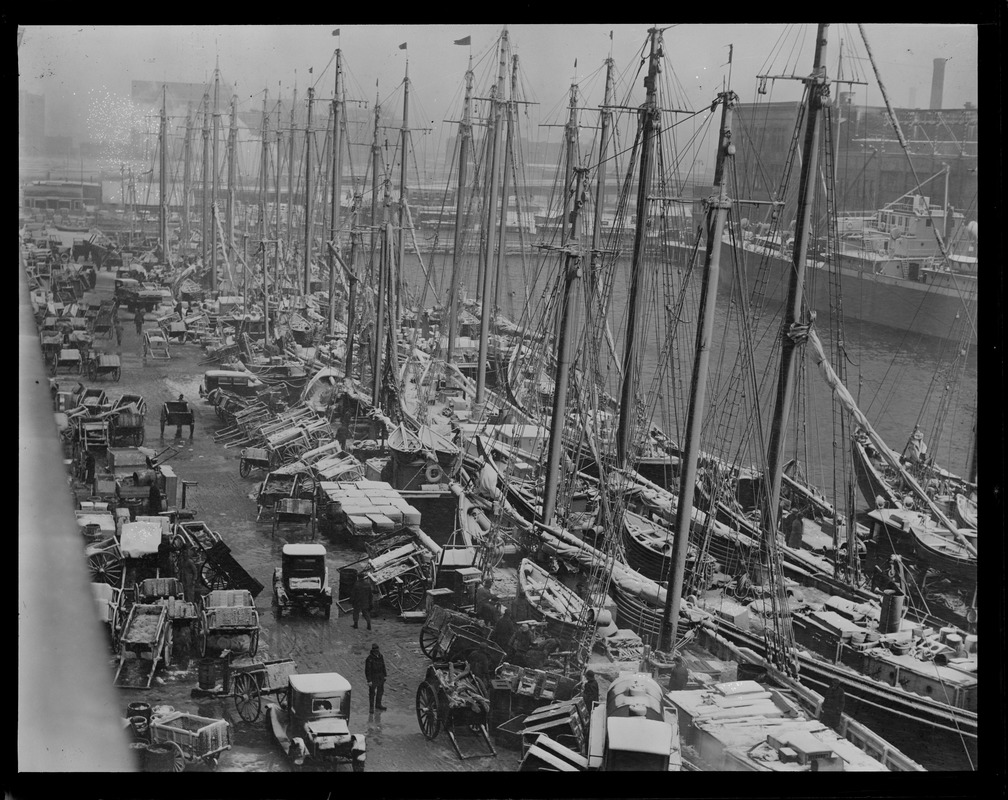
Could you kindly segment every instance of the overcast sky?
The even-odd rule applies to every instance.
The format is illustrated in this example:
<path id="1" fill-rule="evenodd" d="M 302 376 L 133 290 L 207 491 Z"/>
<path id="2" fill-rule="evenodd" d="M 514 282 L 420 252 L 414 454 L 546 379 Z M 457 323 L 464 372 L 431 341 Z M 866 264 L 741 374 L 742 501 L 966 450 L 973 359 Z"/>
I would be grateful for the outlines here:
<path id="1" fill-rule="evenodd" d="M 445 117 L 458 110 L 468 55 L 479 61 L 477 81 L 495 67 L 496 57 L 490 52 L 501 30 L 499 26 L 457 24 L 368 26 L 335 24 L 331 26 L 216 26 L 126 27 L 27 26 L 19 52 L 19 88 L 46 96 L 48 134 L 87 139 L 87 118 L 102 95 L 129 95 L 131 80 L 203 83 L 211 78 L 217 56 L 225 80 L 237 83 L 239 108 L 261 108 L 264 86 L 273 100 L 280 90 L 288 97 L 296 78 L 300 100 L 311 80 L 319 97 L 331 93 L 334 69 L 327 67 L 338 45 L 349 73 L 348 96 L 374 101 L 376 79 L 380 98 L 392 102 L 408 57 L 411 82 L 411 125 L 440 127 Z M 664 34 L 665 51 L 687 103 L 709 104 L 727 74 L 728 44 L 734 45 L 732 86 L 744 102 L 753 100 L 758 71 L 806 73 L 810 68 L 815 25 L 687 24 L 671 26 Z M 508 27 L 514 53 L 518 53 L 527 98 L 538 102 L 536 121 L 553 122 L 563 107 L 572 77 L 582 82 L 586 105 L 602 101 L 602 63 L 611 50 L 618 71 L 629 79 L 635 75 L 649 24 L 585 25 L 519 24 Z M 966 102 L 977 103 L 977 32 L 973 25 L 869 24 L 865 28 L 892 102 L 899 107 L 909 106 L 913 93 L 916 107 L 928 108 L 934 57 L 946 58 L 943 107 L 959 108 Z M 847 77 L 858 64 L 872 85 L 855 88 L 858 102 L 882 103 L 855 24 L 830 25 L 826 63 L 834 78 L 842 38 Z M 798 82 L 781 81 L 774 88 L 773 99 L 793 99 L 799 91 Z M 454 46 L 453 41 L 471 35 L 472 47 Z M 331 34 L 339 26 L 340 38 Z"/>

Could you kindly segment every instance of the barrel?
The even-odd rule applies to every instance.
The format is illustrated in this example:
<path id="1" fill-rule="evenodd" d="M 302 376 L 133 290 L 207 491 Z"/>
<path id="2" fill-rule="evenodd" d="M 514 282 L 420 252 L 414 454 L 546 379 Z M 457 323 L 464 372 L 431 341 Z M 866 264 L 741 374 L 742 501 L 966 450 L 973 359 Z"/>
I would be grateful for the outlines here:
<path id="1" fill-rule="evenodd" d="M 147 754 L 147 749 L 149 745 L 144 742 L 133 742 L 128 745 L 129 751 L 133 758 L 137 770 L 141 771 L 145 769 Z"/>
<path id="2" fill-rule="evenodd" d="M 948 636 L 955 633 L 955 627 L 949 626 L 945 627 L 941 627 L 939 631 L 939 642 L 946 645 Z"/>
<path id="3" fill-rule="evenodd" d="M 198 664 L 198 685 L 201 690 L 212 690 L 216 684 L 217 677 L 216 672 L 216 663 L 217 659 L 211 658 L 201 658 Z"/>
<path id="4" fill-rule="evenodd" d="M 346 600 L 350 598 L 352 590 L 358 579 L 359 575 L 358 569 L 353 566 L 347 566 L 339 569 L 339 587 L 338 592 L 340 600 Z"/>
<path id="5" fill-rule="evenodd" d="M 879 625 L 879 632 L 885 634 L 899 632 L 902 617 L 905 595 L 893 589 L 885 589 L 882 594 L 881 611 Z"/>
<path id="6" fill-rule="evenodd" d="M 148 703 L 142 702 L 136 702 L 128 704 L 127 708 L 127 717 L 131 719 L 138 716 L 143 717 L 146 723 L 149 724 L 151 716 L 151 707 Z"/>
<path id="7" fill-rule="evenodd" d="M 134 485 L 139 486 L 148 486 L 155 482 L 158 474 L 152 470 L 147 470 L 142 472 L 134 472 L 133 477 Z"/>
<path id="8" fill-rule="evenodd" d="M 142 770 L 146 772 L 174 772 L 175 749 L 166 743 L 154 743 L 146 746 L 146 750 L 142 758 L 143 762 Z"/>
<path id="9" fill-rule="evenodd" d="M 958 634 L 950 634 L 947 638 L 946 643 L 955 653 L 958 656 L 962 654 L 960 651 L 963 647 L 963 638 Z"/>
<path id="10" fill-rule="evenodd" d="M 134 737 L 137 741 L 146 742 L 149 740 L 149 720 L 143 716 L 138 715 L 130 718 L 130 723 L 133 731 Z"/>

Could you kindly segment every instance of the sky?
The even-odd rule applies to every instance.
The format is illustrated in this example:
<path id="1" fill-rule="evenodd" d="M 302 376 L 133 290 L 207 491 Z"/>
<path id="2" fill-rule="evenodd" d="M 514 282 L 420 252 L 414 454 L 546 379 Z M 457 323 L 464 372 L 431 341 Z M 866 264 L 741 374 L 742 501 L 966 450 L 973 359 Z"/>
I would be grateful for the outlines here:
<path id="1" fill-rule="evenodd" d="M 495 68 L 494 46 L 501 26 L 457 24 L 432 25 L 128 26 L 27 26 L 18 52 L 20 89 L 46 97 L 47 133 L 85 139 L 97 96 L 129 96 L 131 80 L 203 83 L 211 79 L 217 57 L 224 79 L 237 84 L 239 108 L 261 108 L 264 86 L 273 99 L 281 92 L 287 97 L 296 82 L 300 99 L 311 80 L 319 97 L 331 94 L 334 70 L 330 65 L 335 48 L 340 46 L 348 77 L 348 98 L 401 104 L 400 84 L 409 58 L 412 126 L 438 128 L 459 109 L 468 55 L 476 61 L 477 84 Z M 686 104 L 709 105 L 727 76 L 728 46 L 733 45 L 732 86 L 744 102 L 753 101 L 758 71 L 807 73 L 811 66 L 815 25 L 680 24 L 664 30 L 665 50 Z M 601 102 L 604 59 L 611 53 L 619 73 L 634 77 L 649 24 L 635 25 L 583 25 L 521 24 L 507 26 L 513 50 L 519 57 L 525 98 L 538 103 L 534 112 L 539 125 L 560 120 L 570 84 L 577 77 L 588 104 Z M 890 97 L 896 107 L 908 106 L 913 92 L 917 107 L 928 108 L 933 58 L 946 58 L 943 107 L 961 108 L 966 101 L 977 105 L 977 31 L 974 25 L 869 24 L 864 27 Z M 826 61 L 831 76 L 835 76 L 841 38 L 844 42 L 845 75 L 858 67 L 872 86 L 854 86 L 858 102 L 882 104 L 856 24 L 830 25 Z M 796 99 L 801 85 L 796 81 L 778 81 L 773 99 Z M 453 41 L 471 35 L 472 47 L 453 45 Z"/>

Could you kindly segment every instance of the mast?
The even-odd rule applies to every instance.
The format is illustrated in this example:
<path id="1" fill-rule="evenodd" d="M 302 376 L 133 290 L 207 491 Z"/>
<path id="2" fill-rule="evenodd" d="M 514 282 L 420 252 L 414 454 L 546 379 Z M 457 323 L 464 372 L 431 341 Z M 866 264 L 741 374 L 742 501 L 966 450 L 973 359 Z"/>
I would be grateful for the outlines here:
<path id="1" fill-rule="evenodd" d="M 209 157 L 209 137 L 210 133 L 209 120 L 209 93 L 205 91 L 203 99 L 203 167 L 202 190 L 202 226 L 201 230 L 202 262 L 204 269 L 208 263 L 208 256 L 209 206 L 210 162 Z"/>
<path id="2" fill-rule="evenodd" d="M 166 101 L 166 88 L 163 84 L 162 91 L 162 104 L 160 120 L 159 147 L 160 151 L 159 168 L 159 192 L 160 196 L 159 209 L 159 235 L 162 247 L 162 261 L 170 265 L 168 234 L 168 202 L 167 179 L 167 124 Z"/>
<path id="3" fill-rule="evenodd" d="M 468 68 L 466 74 L 466 86 L 462 120 L 459 126 L 459 168 L 451 279 L 449 303 L 447 362 L 453 364 L 456 334 L 460 264 L 462 254 L 464 198 L 468 165 L 469 149 L 472 137 L 471 102 L 473 82 L 472 59 L 470 54 Z"/>
<path id="4" fill-rule="evenodd" d="M 806 121 L 796 215 L 795 243 L 786 304 L 781 331 L 781 365 L 768 447 L 766 483 L 769 489 L 766 523 L 771 536 L 776 536 L 779 525 L 779 504 L 785 433 L 792 404 L 801 349 L 807 335 L 809 321 L 803 307 L 806 259 L 810 230 L 810 223 L 818 164 L 818 142 L 823 94 L 828 87 L 824 62 L 827 39 L 827 25 L 820 23 L 817 32 L 813 69 L 809 81 L 808 111 Z"/>
<path id="5" fill-rule="evenodd" d="M 264 327 L 264 343 L 269 344 L 269 317 L 267 269 L 266 241 L 267 237 L 266 222 L 266 213 L 269 176 L 268 157 L 268 115 L 267 111 L 268 99 L 268 89 L 264 89 L 262 129 L 261 180 L 260 203 L 260 244 L 262 275 Z"/>
<path id="6" fill-rule="evenodd" d="M 226 217 L 227 221 L 228 251 L 229 258 L 234 252 L 234 207 L 236 176 L 236 158 L 237 128 L 236 108 L 237 96 L 232 94 L 228 146 L 228 183 Z"/>
<path id="7" fill-rule="evenodd" d="M 355 187 L 353 206 L 353 217 L 351 225 L 351 241 L 349 285 L 347 324 L 347 334 L 345 350 L 345 376 L 348 380 L 352 375 L 353 355 L 356 321 L 357 256 L 359 249 L 358 243 L 360 236 L 357 226 L 362 200 L 362 196 Z"/>
<path id="8" fill-rule="evenodd" d="M 403 117 L 400 133 L 401 139 L 400 179 L 399 194 L 400 198 L 398 212 L 398 243 L 396 266 L 394 317 L 393 331 L 398 332 L 398 321 L 401 315 L 402 273 L 405 251 L 405 219 L 407 196 L 406 178 L 407 174 L 407 156 L 409 139 L 408 112 L 409 85 L 408 68 L 408 56 L 406 62 L 404 82 Z"/>
<path id="9" fill-rule="evenodd" d="M 693 370 L 686 424 L 685 448 L 682 454 L 674 543 L 665 608 L 659 640 L 659 649 L 668 652 L 676 640 L 679 613 L 692 516 L 701 430 L 705 404 L 710 353 L 718 286 L 722 233 L 731 204 L 727 194 L 726 161 L 734 156 L 735 148 L 731 140 L 732 108 L 736 98 L 729 89 L 719 95 L 722 103 L 721 133 L 716 165 L 714 187 L 717 196 L 708 206 L 705 269 L 701 293 Z"/>
<path id="10" fill-rule="evenodd" d="M 373 140 L 371 149 L 372 163 L 372 185 L 371 214 L 370 221 L 371 225 L 370 240 L 371 262 L 373 265 L 377 238 L 377 208 L 380 153 L 378 142 L 378 136 L 380 112 L 379 98 L 376 91 Z"/>
<path id="11" fill-rule="evenodd" d="M 485 399 L 485 388 L 489 327 L 489 306 L 491 295 L 488 283 L 490 276 L 489 267 L 491 246 L 499 183 L 499 148 L 504 86 L 506 71 L 506 50 L 508 42 L 508 33 L 505 27 L 501 36 L 498 78 L 492 100 L 494 112 L 490 187 L 486 227 L 487 231 L 483 262 L 483 290 L 481 294 L 481 321 L 475 404 L 481 407 Z"/>
<path id="12" fill-rule="evenodd" d="M 267 112 L 268 90 L 264 90 L 263 108 L 261 134 L 262 142 L 260 177 L 260 193 L 259 202 L 260 212 L 259 217 L 260 241 L 264 241 L 267 237 L 266 226 L 266 199 L 268 191 L 268 116 Z M 264 252 L 264 266 L 265 264 L 265 250 Z"/>
<path id="13" fill-rule="evenodd" d="M 372 405 L 377 408 L 379 404 L 381 380 L 382 358 L 385 345 L 385 325 L 388 260 L 390 230 L 388 225 L 383 225 L 380 234 L 379 274 L 375 330 L 373 364 L 372 387 Z M 387 223 L 388 209 L 386 196 L 385 217 Z"/>
<path id="14" fill-rule="evenodd" d="M 314 87 L 308 87 L 308 108 L 307 113 L 305 157 L 306 163 L 305 192 L 305 232 L 304 255 L 303 292 L 306 296 L 310 293 L 310 261 L 312 246 L 311 228 L 312 218 L 312 191 L 311 187 L 312 171 L 311 156 L 312 132 L 311 128 L 314 93 Z"/>
<path id="15" fill-rule="evenodd" d="M 575 82 L 570 85 L 569 118 L 565 128 L 565 170 L 563 204 L 563 223 L 561 229 L 561 247 L 566 244 L 568 234 L 565 222 L 570 218 L 572 197 L 570 190 L 576 157 L 575 146 L 577 135 L 577 96 L 578 86 Z"/>
<path id="16" fill-rule="evenodd" d="M 493 312 L 495 316 L 499 313 L 501 276 L 504 269 L 507 228 L 507 211 L 512 160 L 514 113 L 517 85 L 518 55 L 512 55 L 511 91 L 510 100 L 506 106 L 506 134 L 504 148 L 504 158 L 502 195 L 497 254 Z"/>
<path id="17" fill-rule="evenodd" d="M 288 203 L 286 239 L 287 245 L 287 265 L 286 270 L 290 268 L 290 257 L 289 253 L 293 234 L 293 216 L 294 181 L 295 145 L 294 139 L 295 121 L 295 114 L 297 90 L 295 84 L 290 114 L 289 146 L 288 165 Z"/>
<path id="18" fill-rule="evenodd" d="M 576 199 L 571 216 L 570 234 L 565 245 L 564 290 L 560 312 L 560 330 L 557 348 L 557 368 L 556 373 L 543 504 L 543 523 L 547 525 L 553 524 L 559 478 L 560 462 L 563 448 L 562 435 L 567 416 L 566 407 L 569 383 L 570 364 L 574 347 L 574 318 L 572 304 L 579 288 L 582 256 L 578 240 L 578 213 L 585 199 L 581 196 L 582 179 L 587 170 L 583 168 L 576 168 L 577 180 L 574 195 Z"/>
<path id="19" fill-rule="evenodd" d="M 184 142 L 183 207 L 181 252 L 184 259 L 187 255 L 190 241 L 190 204 L 191 182 L 190 164 L 191 152 L 192 117 L 192 105 L 190 101 L 187 108 L 186 125 L 186 133 Z"/>
<path id="20" fill-rule="evenodd" d="M 211 292 L 216 291 L 218 287 L 217 262 L 217 242 L 216 238 L 218 214 L 217 204 L 218 190 L 218 145 L 220 121 L 219 102 L 219 68 L 215 67 L 214 101 L 213 120 L 212 161 L 211 206 L 212 219 L 210 236 L 211 240 Z"/>
<path id="21" fill-rule="evenodd" d="M 650 32 L 650 49 L 648 73 L 645 78 L 646 100 L 640 110 L 642 130 L 642 141 L 639 184 L 636 211 L 636 223 L 630 276 L 629 303 L 623 361 L 619 420 L 617 434 L 617 463 L 621 468 L 627 464 L 632 434 L 631 426 L 635 408 L 636 373 L 639 356 L 636 332 L 637 319 L 641 312 L 644 299 L 640 292 L 641 267 L 648 200 L 650 194 L 652 173 L 652 156 L 657 130 L 659 115 L 657 104 L 657 82 L 659 51 L 658 42 L 659 30 L 653 27 Z"/>
<path id="22" fill-rule="evenodd" d="M 605 201 L 607 157 L 612 113 L 609 109 L 612 102 L 613 86 L 613 58 L 606 58 L 606 78 L 603 105 L 601 114 L 600 148 L 599 153 L 593 227 L 590 260 L 591 287 L 594 288 L 596 272 L 600 257 L 599 251 L 602 223 L 602 212 Z"/>
<path id="23" fill-rule="evenodd" d="M 330 214 L 330 233 L 334 247 L 338 248 L 338 227 L 340 211 L 340 205 L 342 166 L 341 161 L 342 139 L 342 118 L 343 106 L 341 94 L 341 50 L 337 48 L 336 52 L 335 83 L 334 96 L 332 104 L 333 122 L 333 133 L 331 163 L 332 173 L 331 177 L 332 199 Z M 336 266 L 331 249 L 329 255 L 328 330 L 331 336 L 335 331 L 335 272 Z"/>
<path id="24" fill-rule="evenodd" d="M 281 182 L 282 143 L 283 133 L 281 126 L 281 115 L 280 104 L 278 100 L 277 111 L 277 133 L 275 175 L 274 223 L 276 243 L 274 251 L 274 291 L 279 305 L 280 289 L 280 258 L 279 251 L 281 235 L 280 230 Z"/>

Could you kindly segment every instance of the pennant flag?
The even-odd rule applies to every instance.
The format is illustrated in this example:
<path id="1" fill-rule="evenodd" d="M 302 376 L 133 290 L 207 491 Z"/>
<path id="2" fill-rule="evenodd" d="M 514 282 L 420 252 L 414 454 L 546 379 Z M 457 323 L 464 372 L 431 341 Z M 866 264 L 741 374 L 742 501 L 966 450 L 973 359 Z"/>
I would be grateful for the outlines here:
<path id="1" fill-rule="evenodd" d="M 453 41 L 455 45 L 471 45 L 471 36 L 468 36 L 461 39 Z"/>
<path id="2" fill-rule="evenodd" d="M 613 30 L 610 31 L 610 35 L 609 37 L 612 42 L 613 38 Z"/>
<path id="3" fill-rule="evenodd" d="M 408 43 L 404 42 L 398 46 L 401 51 L 407 49 L 407 44 Z"/>
<path id="4" fill-rule="evenodd" d="M 308 69 L 309 74 L 313 74 L 313 68 L 311 67 L 309 67 L 309 71 Z"/>
<path id="5" fill-rule="evenodd" d="M 332 30 L 332 36 L 339 36 L 340 34 L 340 30 L 339 28 Z"/>

